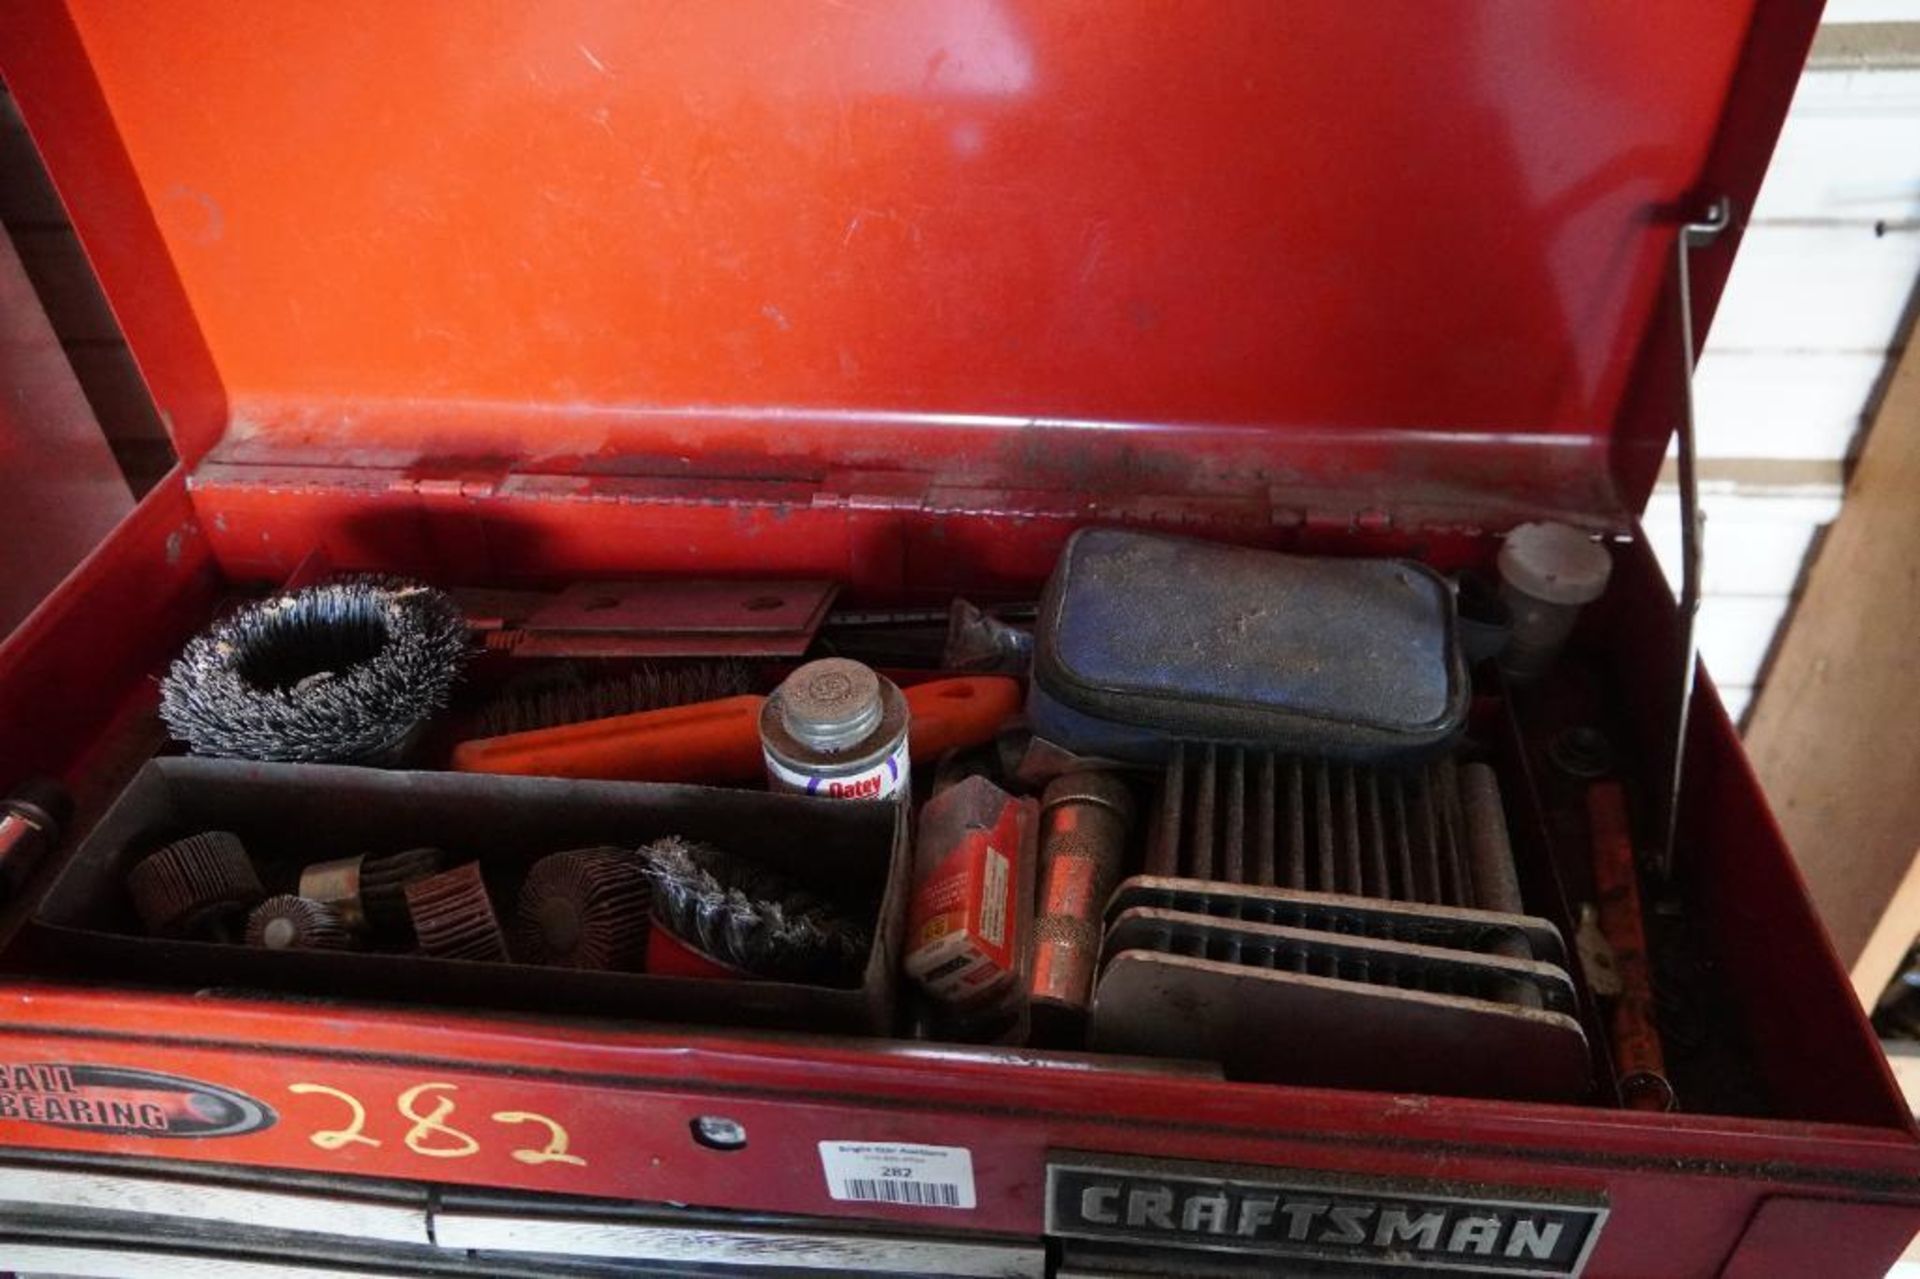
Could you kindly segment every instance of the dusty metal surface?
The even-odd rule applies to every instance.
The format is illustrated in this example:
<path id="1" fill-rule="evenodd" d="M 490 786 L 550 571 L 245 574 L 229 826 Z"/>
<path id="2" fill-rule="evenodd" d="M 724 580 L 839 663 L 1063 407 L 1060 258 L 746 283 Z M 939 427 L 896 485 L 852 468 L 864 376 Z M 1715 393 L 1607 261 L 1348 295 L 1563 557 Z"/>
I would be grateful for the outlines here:
<path id="1" fill-rule="evenodd" d="M 1464 951 L 1494 951 L 1512 937 L 1521 937 L 1534 957 L 1563 965 L 1566 951 L 1558 929 L 1543 918 L 1456 906 L 1415 905 L 1329 893 L 1146 876 L 1123 880 L 1106 906 L 1109 916 L 1136 906 L 1153 906 L 1219 918 L 1392 939 Z"/>
<path id="2" fill-rule="evenodd" d="M 808 649 L 838 589 L 837 582 L 780 580 L 740 581 L 597 582 L 573 584 L 532 609 L 521 623 L 505 625 L 488 643 L 522 657 L 663 657 L 727 655 L 742 657 L 798 657 Z"/>
<path id="3" fill-rule="evenodd" d="M 1120 912 L 1108 930 L 1105 944 L 1110 954 L 1146 950 L 1391 987 L 1511 1003 L 1523 1002 L 1510 997 L 1511 987 L 1522 984 L 1535 996 L 1529 1005 L 1569 1015 L 1575 1014 L 1575 990 L 1564 969 L 1534 960 L 1238 920 L 1224 920 L 1172 910 L 1136 907 Z"/>
<path id="4" fill-rule="evenodd" d="M 1478 905 L 1454 765 L 1449 758 L 1415 769 L 1375 767 L 1209 745 L 1182 745 L 1165 770 L 1146 863 L 1147 873 L 1469 907 Z"/>
<path id="5" fill-rule="evenodd" d="M 1473 998 L 1409 990 L 1146 950 L 1125 950 L 1108 960 L 1095 993 L 1089 1042 L 1098 1049 L 1151 1054 L 1175 1050 L 1219 1056 L 1231 1078 L 1282 1081 L 1302 1085 L 1538 1100 L 1575 1100 L 1589 1092 L 1590 1074 L 1586 1038 L 1572 1017 Z"/>
<path id="6" fill-rule="evenodd" d="M 1534 957 L 1563 964 L 1565 948 L 1558 930 L 1546 919 L 1466 908 L 1393 902 L 1357 896 L 1143 875 L 1123 881 L 1108 904 L 1108 915 L 1137 906 L 1164 907 L 1199 914 L 1399 940 L 1459 949 L 1492 951 L 1514 935 L 1524 939 Z"/>
<path id="7" fill-rule="evenodd" d="M 1160 809 L 1147 858 L 1148 875 L 1125 881 L 1110 902 L 1089 1041 L 1140 1052 L 1185 1052 L 1196 1042 L 1219 1054 L 1236 1077 L 1347 1086 L 1357 1079 L 1401 1089 L 1465 1091 L 1466 1095 L 1581 1098 L 1590 1090 L 1588 1046 L 1561 935 L 1549 921 L 1523 916 L 1502 809 L 1490 768 L 1445 759 L 1412 771 L 1379 769 L 1204 745 L 1178 747 L 1161 780 Z M 1504 1051 L 1535 1054 L 1527 1065 L 1495 1059 Z"/>

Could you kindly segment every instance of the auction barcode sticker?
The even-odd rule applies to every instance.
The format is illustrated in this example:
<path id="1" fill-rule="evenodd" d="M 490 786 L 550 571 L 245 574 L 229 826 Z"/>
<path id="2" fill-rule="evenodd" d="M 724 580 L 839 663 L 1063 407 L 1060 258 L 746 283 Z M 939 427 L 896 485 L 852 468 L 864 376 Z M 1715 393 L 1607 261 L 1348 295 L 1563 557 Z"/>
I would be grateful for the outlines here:
<path id="1" fill-rule="evenodd" d="M 818 1148 L 830 1196 L 835 1200 L 869 1202 L 907 1206 L 973 1209 L 976 1205 L 970 1150 L 959 1147 L 905 1144 L 821 1141 Z"/>

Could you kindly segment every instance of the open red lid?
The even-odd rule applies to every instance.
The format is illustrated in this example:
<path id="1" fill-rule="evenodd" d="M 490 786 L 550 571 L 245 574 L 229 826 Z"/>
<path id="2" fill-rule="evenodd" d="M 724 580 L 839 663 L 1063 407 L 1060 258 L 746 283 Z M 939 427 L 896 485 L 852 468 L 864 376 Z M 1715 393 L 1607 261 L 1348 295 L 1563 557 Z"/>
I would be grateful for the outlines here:
<path id="1" fill-rule="evenodd" d="M 1679 408 L 1671 287 L 1677 226 L 1714 196 L 1750 205 L 1817 19 L 1819 3 L 1406 0 L 1401 3 L 1103 0 L 433 3 L 72 0 L 11 7 L 0 33 L 4 70 L 186 461 L 406 468 L 480 461 L 534 471 L 818 478 L 834 470 L 911 471 L 952 483 L 1097 491 L 1326 491 L 1495 518 L 1528 506 L 1608 519 L 1642 505 Z M 1711 315 L 1738 229 L 1696 260 L 1696 318 Z"/>

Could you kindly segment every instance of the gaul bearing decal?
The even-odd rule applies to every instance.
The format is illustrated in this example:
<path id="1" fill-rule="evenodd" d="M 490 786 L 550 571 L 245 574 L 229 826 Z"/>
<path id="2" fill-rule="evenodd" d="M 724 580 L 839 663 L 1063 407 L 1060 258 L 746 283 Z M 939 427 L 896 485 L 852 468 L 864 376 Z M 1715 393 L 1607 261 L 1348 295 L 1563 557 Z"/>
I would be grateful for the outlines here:
<path id="1" fill-rule="evenodd" d="M 113 1066 L 35 1063 L 0 1063 L 0 1123 L 25 1122 L 79 1131 L 166 1138 L 202 1138 L 236 1136 L 265 1129 L 277 1122 L 275 1112 L 264 1103 L 225 1087 L 150 1071 Z"/>

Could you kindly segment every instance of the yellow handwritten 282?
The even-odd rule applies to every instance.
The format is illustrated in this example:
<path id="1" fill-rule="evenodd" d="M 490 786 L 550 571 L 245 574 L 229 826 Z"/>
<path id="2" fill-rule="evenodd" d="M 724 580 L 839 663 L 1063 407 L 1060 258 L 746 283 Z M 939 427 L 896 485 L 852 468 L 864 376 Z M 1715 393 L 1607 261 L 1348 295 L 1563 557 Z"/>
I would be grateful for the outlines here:
<path id="1" fill-rule="evenodd" d="M 426 1081 L 402 1091 L 394 1101 L 396 1112 L 410 1124 L 400 1139 L 409 1151 L 428 1158 L 455 1159 L 470 1157 L 481 1152 L 483 1143 L 475 1136 L 447 1122 L 457 1109 L 451 1096 L 459 1087 L 451 1082 Z M 383 1141 L 367 1134 L 368 1111 L 357 1097 L 330 1085 L 302 1082 L 289 1085 L 289 1093 L 330 1097 L 347 1108 L 347 1123 L 339 1128 L 315 1129 L 307 1139 L 321 1150 L 338 1151 L 355 1144 L 380 1147 Z M 515 1148 L 509 1152 L 514 1160 L 531 1165 L 558 1163 L 586 1166 L 586 1159 L 570 1152 L 570 1137 L 564 1125 L 546 1115 L 524 1110 L 494 1111 L 490 1120 L 501 1126 L 534 1125 L 544 1130 L 547 1140 L 543 1146 Z"/>

